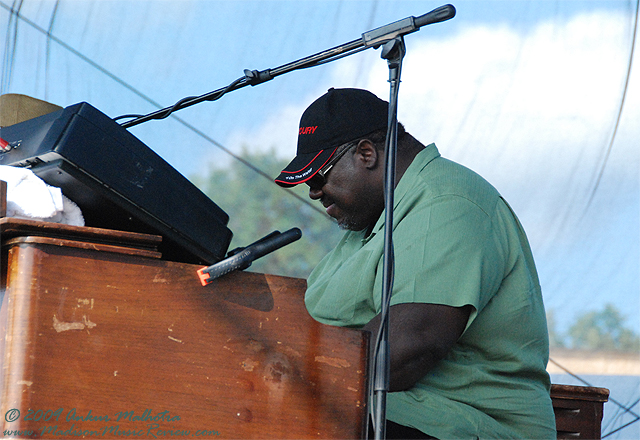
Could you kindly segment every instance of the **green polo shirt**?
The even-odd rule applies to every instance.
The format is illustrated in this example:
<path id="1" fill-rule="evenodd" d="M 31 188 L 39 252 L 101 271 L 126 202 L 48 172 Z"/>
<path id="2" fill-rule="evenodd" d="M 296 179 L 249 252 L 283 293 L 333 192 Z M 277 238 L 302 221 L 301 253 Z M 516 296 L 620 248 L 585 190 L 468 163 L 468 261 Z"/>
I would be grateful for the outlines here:
<path id="1" fill-rule="evenodd" d="M 524 232 L 514 213 L 493 187 L 481 177 L 464 167 L 441 157 L 435 145 L 431 144 L 418 154 L 399 182 L 395 192 L 393 239 L 395 256 L 395 273 L 391 304 L 408 303 L 432 303 L 458 307 L 469 305 L 473 307 L 466 329 L 448 355 L 410 390 L 387 394 L 387 419 L 414 428 L 441 439 L 509 438 L 532 439 L 556 439 L 555 420 L 549 395 L 550 381 L 546 369 L 548 358 L 548 335 L 541 291 L 532 255 Z M 380 312 L 384 236 L 384 213 L 368 237 L 362 232 L 348 231 L 335 249 L 324 258 L 309 277 L 305 301 L 310 314 L 317 320 L 326 324 L 360 328 Z"/>

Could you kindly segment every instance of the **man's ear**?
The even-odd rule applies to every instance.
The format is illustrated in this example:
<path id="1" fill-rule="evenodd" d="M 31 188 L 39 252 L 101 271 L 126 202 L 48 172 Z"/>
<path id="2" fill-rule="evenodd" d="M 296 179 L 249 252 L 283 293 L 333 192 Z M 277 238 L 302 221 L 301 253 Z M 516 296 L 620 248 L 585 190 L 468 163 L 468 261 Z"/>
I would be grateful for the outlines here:
<path id="1" fill-rule="evenodd" d="M 363 139 L 358 142 L 356 152 L 356 156 L 367 169 L 375 169 L 378 165 L 383 156 L 381 154 L 375 147 L 371 141 L 367 139 Z"/>

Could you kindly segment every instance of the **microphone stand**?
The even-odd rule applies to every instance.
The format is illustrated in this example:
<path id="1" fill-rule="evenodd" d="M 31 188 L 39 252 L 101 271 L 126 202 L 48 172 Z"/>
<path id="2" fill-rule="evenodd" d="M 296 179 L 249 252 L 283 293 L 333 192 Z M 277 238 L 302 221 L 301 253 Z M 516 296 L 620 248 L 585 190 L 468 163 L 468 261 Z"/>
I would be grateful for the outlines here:
<path id="1" fill-rule="evenodd" d="M 374 362 L 375 367 L 373 380 L 375 397 L 374 428 L 374 438 L 378 440 L 386 438 L 386 399 L 389 388 L 390 374 L 389 329 L 389 305 L 393 286 L 394 264 L 393 242 L 392 238 L 393 230 L 393 218 L 397 141 L 397 107 L 402 63 L 406 50 L 403 37 L 399 36 L 384 45 L 381 55 L 382 59 L 387 59 L 389 70 L 390 96 L 389 102 L 388 127 L 385 143 L 385 217 L 384 240 L 383 269 L 383 284 L 381 304 L 381 322 L 378 336 Z"/>

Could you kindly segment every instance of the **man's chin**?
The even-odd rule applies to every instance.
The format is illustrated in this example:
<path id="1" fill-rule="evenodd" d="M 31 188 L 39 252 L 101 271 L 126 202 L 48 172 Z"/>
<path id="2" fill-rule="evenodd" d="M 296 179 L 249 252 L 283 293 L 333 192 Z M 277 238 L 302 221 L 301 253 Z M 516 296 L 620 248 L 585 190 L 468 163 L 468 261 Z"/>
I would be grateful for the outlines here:
<path id="1" fill-rule="evenodd" d="M 356 231 L 360 231 L 365 229 L 366 227 L 359 224 L 355 221 L 349 218 L 344 218 L 344 217 L 340 219 L 337 219 L 338 226 L 343 230 Z"/>

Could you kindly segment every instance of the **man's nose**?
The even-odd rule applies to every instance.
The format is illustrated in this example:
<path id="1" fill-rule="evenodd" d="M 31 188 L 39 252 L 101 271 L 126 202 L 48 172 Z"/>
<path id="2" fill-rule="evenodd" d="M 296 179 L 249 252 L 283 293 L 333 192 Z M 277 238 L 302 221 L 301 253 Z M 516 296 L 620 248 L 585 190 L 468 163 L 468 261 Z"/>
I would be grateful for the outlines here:
<path id="1" fill-rule="evenodd" d="M 316 187 L 310 186 L 309 191 L 309 197 L 313 200 L 317 200 L 321 198 L 323 194 L 322 188 L 320 187 Z"/>

